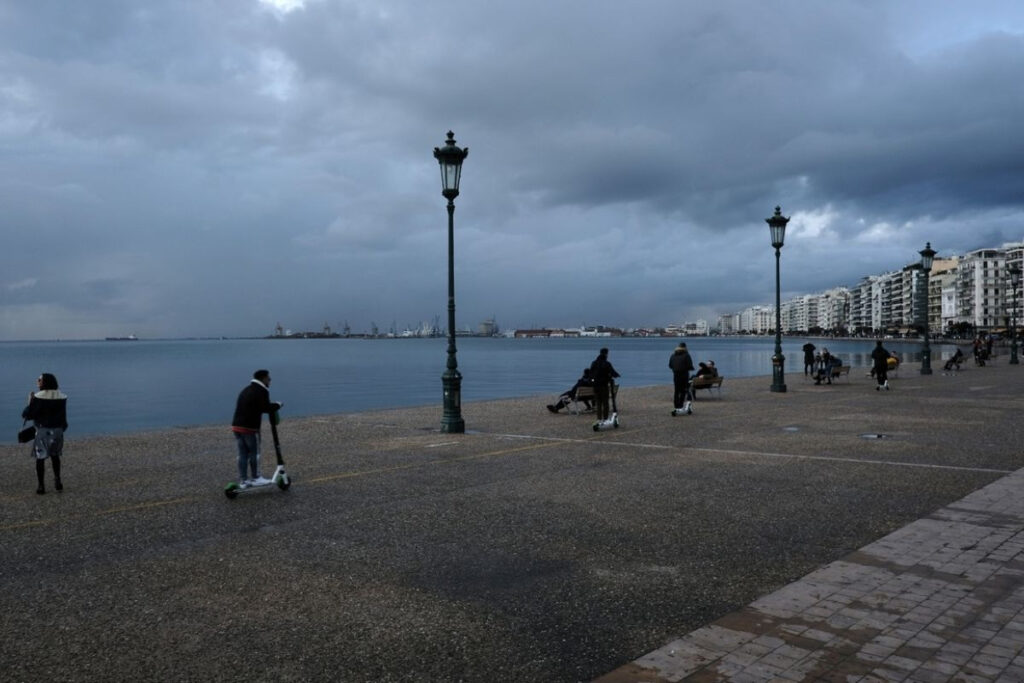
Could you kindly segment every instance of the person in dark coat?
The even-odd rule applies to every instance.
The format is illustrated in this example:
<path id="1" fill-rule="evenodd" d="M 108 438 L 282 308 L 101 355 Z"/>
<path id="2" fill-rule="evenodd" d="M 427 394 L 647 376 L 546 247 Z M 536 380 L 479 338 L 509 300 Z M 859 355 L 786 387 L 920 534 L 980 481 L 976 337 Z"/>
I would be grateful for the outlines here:
<path id="1" fill-rule="evenodd" d="M 873 363 L 873 372 L 877 382 L 876 391 L 880 390 L 884 388 L 889 391 L 887 376 L 889 362 L 890 352 L 884 348 L 881 340 L 877 340 L 875 349 L 872 351 L 871 356 Z"/>
<path id="2" fill-rule="evenodd" d="M 608 348 L 601 348 L 599 354 L 590 367 L 591 375 L 594 381 L 596 405 L 596 416 L 599 421 L 608 420 L 610 413 L 609 399 L 613 380 L 621 376 L 608 360 Z"/>
<path id="3" fill-rule="evenodd" d="M 675 410 L 683 408 L 687 398 L 689 384 L 690 380 L 689 373 L 695 369 L 692 360 L 685 343 L 680 343 L 675 349 L 671 356 L 668 364 L 672 371 L 674 388 L 673 403 Z"/>
<path id="4" fill-rule="evenodd" d="M 271 413 L 281 408 L 283 403 L 270 401 L 269 387 L 271 378 L 268 370 L 260 369 L 255 372 L 251 381 L 238 395 L 232 426 L 238 451 L 239 486 L 245 488 L 253 481 L 262 483 L 263 479 L 259 469 L 262 415 Z M 251 481 L 248 475 L 251 470 Z"/>
<path id="5" fill-rule="evenodd" d="M 54 479 L 54 487 L 58 492 L 63 490 L 61 478 L 61 462 L 64 440 L 64 433 L 68 426 L 66 415 L 67 396 L 60 391 L 56 377 L 50 373 L 42 373 L 37 380 L 39 390 L 29 395 L 29 402 L 22 414 L 23 419 L 32 421 L 37 430 L 32 446 L 32 452 L 35 458 L 38 483 L 37 494 L 45 494 L 44 476 L 46 459 L 50 458 Z"/>
<path id="6" fill-rule="evenodd" d="M 803 345 L 802 349 L 804 353 L 804 368 L 805 376 L 813 374 L 815 366 L 815 344 L 808 342 Z"/>

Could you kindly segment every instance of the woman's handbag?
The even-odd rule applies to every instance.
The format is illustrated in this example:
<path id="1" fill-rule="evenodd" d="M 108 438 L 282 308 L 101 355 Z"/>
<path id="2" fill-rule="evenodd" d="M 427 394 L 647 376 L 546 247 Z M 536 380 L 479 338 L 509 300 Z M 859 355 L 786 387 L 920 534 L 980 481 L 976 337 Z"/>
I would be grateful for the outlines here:
<path id="1" fill-rule="evenodd" d="M 35 439 L 36 433 L 36 427 L 33 425 L 21 429 L 18 433 L 18 443 L 26 443 Z"/>

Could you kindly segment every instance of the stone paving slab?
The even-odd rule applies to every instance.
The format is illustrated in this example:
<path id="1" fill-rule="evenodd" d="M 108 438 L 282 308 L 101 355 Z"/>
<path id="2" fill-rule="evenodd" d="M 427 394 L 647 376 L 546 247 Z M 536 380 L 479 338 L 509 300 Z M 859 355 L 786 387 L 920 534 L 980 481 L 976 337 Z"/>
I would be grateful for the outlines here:
<path id="1" fill-rule="evenodd" d="M 997 481 L 748 605 L 597 679 L 598 683 L 660 683 L 666 681 L 1024 681 L 1024 468 Z"/>

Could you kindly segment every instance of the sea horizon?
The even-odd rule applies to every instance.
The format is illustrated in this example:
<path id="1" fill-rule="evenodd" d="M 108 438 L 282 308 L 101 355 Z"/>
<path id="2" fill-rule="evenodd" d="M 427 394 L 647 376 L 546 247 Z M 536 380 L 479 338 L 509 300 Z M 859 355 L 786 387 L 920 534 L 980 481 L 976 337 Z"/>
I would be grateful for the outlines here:
<path id="1" fill-rule="evenodd" d="M 20 414 L 40 372 L 53 372 L 68 395 L 69 436 L 116 434 L 184 426 L 229 424 L 237 394 L 259 367 L 272 371 L 272 399 L 283 401 L 282 418 L 359 412 L 437 404 L 439 420 L 442 400 L 441 376 L 447 361 L 447 337 L 370 339 L 360 338 L 286 339 L 217 337 L 127 341 L 85 340 L 2 342 L 4 362 L 0 368 L 0 411 L 13 417 L 9 431 L 0 441 L 13 442 Z M 677 343 L 686 342 L 695 361 L 714 360 L 728 387 L 728 377 L 770 376 L 773 336 L 677 337 L 602 337 L 526 338 L 458 336 L 456 340 L 458 366 L 462 376 L 462 402 L 537 396 L 539 409 L 573 384 L 602 347 L 608 347 L 623 388 L 672 384 L 667 362 Z M 814 337 L 783 337 L 788 374 L 803 374 L 801 347 L 808 339 L 819 348 L 827 347 L 851 366 L 867 366 L 875 338 L 845 339 Z M 920 361 L 920 340 L 884 340 L 903 361 Z M 932 344 L 933 365 L 937 365 L 953 345 L 942 341 Z"/>

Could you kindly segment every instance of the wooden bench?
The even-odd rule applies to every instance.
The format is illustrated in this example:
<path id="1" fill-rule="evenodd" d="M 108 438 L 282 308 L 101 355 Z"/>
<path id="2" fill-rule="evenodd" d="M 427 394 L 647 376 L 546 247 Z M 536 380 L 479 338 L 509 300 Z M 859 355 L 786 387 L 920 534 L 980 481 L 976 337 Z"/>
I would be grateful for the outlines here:
<path id="1" fill-rule="evenodd" d="M 578 415 L 587 411 L 582 404 L 584 399 L 589 400 L 595 407 L 597 401 L 595 388 L 591 386 L 582 386 L 577 388 L 575 397 L 570 404 L 569 411 L 573 414 Z M 612 398 L 617 397 L 618 385 L 613 383 L 610 396 Z"/>
<path id="2" fill-rule="evenodd" d="M 570 404 L 569 409 L 572 414 L 579 415 L 585 412 L 584 400 L 590 401 L 592 405 L 596 405 L 596 393 L 593 386 L 581 386 L 577 388 L 576 393 Z"/>
<path id="3" fill-rule="evenodd" d="M 717 389 L 720 397 L 721 397 L 721 387 L 724 377 L 720 375 L 714 376 L 702 376 L 693 378 L 691 385 L 695 396 L 697 390 L 706 389 L 712 394 L 712 389 Z"/>
<path id="4" fill-rule="evenodd" d="M 849 381 L 849 375 L 851 367 L 847 365 L 840 366 L 833 366 L 831 370 L 831 379 L 838 379 L 843 376 L 846 376 L 848 383 Z"/>

